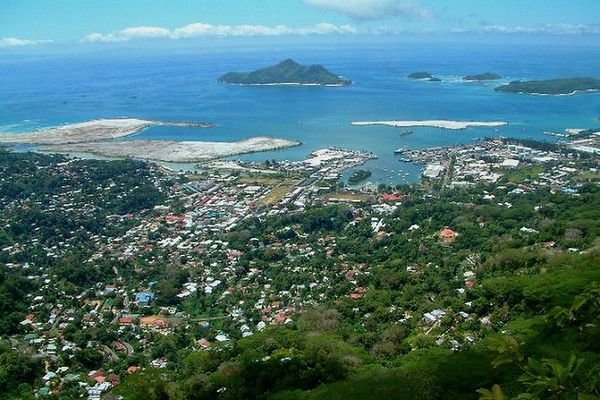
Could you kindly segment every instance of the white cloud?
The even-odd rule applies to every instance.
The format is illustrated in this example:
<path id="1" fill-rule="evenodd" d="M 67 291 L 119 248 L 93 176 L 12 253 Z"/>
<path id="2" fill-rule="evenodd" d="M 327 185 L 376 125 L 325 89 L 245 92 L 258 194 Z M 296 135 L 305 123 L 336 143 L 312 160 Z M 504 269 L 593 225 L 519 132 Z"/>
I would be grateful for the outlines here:
<path id="1" fill-rule="evenodd" d="M 516 34 L 525 33 L 559 35 L 585 35 L 589 34 L 594 35 L 600 34 L 600 25 L 589 25 L 579 24 L 575 25 L 562 23 L 560 24 L 548 24 L 536 27 L 521 27 L 523 26 L 510 27 L 499 25 L 488 25 L 480 27 L 478 31 L 482 32 Z"/>
<path id="2" fill-rule="evenodd" d="M 171 33 L 168 29 L 160 27 L 146 26 L 139 26 L 133 27 L 126 28 L 115 33 L 104 34 L 100 33 L 92 33 L 84 37 L 81 41 L 88 42 L 103 42 L 107 43 L 112 42 L 119 42 L 126 41 L 131 39 L 150 38 L 170 37 Z"/>
<path id="3" fill-rule="evenodd" d="M 305 3 L 313 6 L 338 12 L 356 19 L 379 19 L 389 17 L 397 17 L 423 19 L 430 19 L 433 15 L 430 10 L 422 6 L 415 0 L 304 0 Z"/>
<path id="4" fill-rule="evenodd" d="M 339 26 L 327 23 L 321 23 L 313 26 L 297 28 L 292 28 L 285 25 L 280 25 L 273 27 L 269 27 L 261 25 L 214 25 L 202 23 L 195 23 L 174 30 L 171 35 L 172 38 L 189 38 L 207 36 L 270 36 L 293 35 L 333 34 L 350 34 L 358 32 L 355 28 L 349 25 L 343 25 Z"/>
<path id="5" fill-rule="evenodd" d="M 81 41 L 88 42 L 122 42 L 134 39 L 151 38 L 159 38 L 180 39 L 206 37 L 278 36 L 289 35 L 298 35 L 302 36 L 311 35 L 344 34 L 353 34 L 358 32 L 355 28 L 350 25 L 336 25 L 328 23 L 322 23 L 311 26 L 296 28 L 283 25 L 279 25 L 271 27 L 262 25 L 216 25 L 205 23 L 194 23 L 171 30 L 160 27 L 147 26 L 131 27 L 112 33 L 105 34 L 101 33 L 92 33 L 84 37 Z"/>
<path id="6" fill-rule="evenodd" d="M 6 38 L 0 39 L 0 47 L 18 47 L 38 45 L 39 44 L 52 43 L 52 40 L 37 40 L 21 39 L 13 37 Z"/>
<path id="7" fill-rule="evenodd" d="M 166 37 L 170 36 L 170 30 L 161 27 L 145 26 L 139 26 L 137 27 L 132 27 L 124 29 L 119 32 L 123 37 L 132 38 L 145 38 Z"/>
<path id="8" fill-rule="evenodd" d="M 87 42 L 104 42 L 104 43 L 124 41 L 125 39 L 114 34 L 113 34 L 92 33 L 87 35 L 80 41 Z"/>

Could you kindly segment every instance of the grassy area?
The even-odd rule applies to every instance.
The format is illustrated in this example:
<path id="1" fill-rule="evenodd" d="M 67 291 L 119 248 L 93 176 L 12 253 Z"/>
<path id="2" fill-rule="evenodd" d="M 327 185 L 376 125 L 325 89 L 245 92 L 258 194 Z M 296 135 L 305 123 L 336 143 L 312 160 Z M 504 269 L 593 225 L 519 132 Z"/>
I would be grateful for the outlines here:
<path id="1" fill-rule="evenodd" d="M 326 196 L 327 200 L 332 200 L 356 202 L 356 201 L 363 202 L 367 202 L 370 197 L 368 194 L 348 192 L 337 192 L 335 193 L 331 193 Z"/>
<path id="2" fill-rule="evenodd" d="M 596 172 L 592 172 L 588 171 L 589 172 L 584 172 L 575 177 L 575 180 L 579 182 L 592 182 L 599 181 L 600 179 L 600 173 Z"/>
<path id="3" fill-rule="evenodd" d="M 263 179 L 258 181 L 255 180 L 253 184 L 269 186 L 274 186 L 271 191 L 258 202 L 259 206 L 271 206 L 279 202 L 294 190 L 301 181 L 302 180 L 297 179 L 277 177 L 267 176 L 260 177 L 248 177 L 248 179 Z M 240 183 L 245 182 L 240 180 Z"/>
<path id="4" fill-rule="evenodd" d="M 282 183 L 283 181 L 287 180 L 279 175 L 265 174 L 249 174 L 247 175 L 243 175 L 238 178 L 237 182 L 241 184 L 253 185 L 262 186 L 275 186 Z"/>
<path id="5" fill-rule="evenodd" d="M 506 174 L 508 181 L 515 183 L 522 183 L 526 179 L 534 179 L 538 177 L 540 173 L 544 172 L 545 168 L 541 165 L 535 165 L 530 167 L 519 169 Z"/>
<path id="6" fill-rule="evenodd" d="M 294 190 L 295 186 L 283 184 L 273 188 L 270 192 L 259 201 L 259 206 L 271 206 L 277 203 L 287 196 L 290 193 Z"/>
<path id="7" fill-rule="evenodd" d="M 238 183 L 242 183 L 248 185 L 266 186 L 289 185 L 296 185 L 300 180 L 284 176 L 280 174 L 244 174 L 239 177 L 237 181 Z"/>

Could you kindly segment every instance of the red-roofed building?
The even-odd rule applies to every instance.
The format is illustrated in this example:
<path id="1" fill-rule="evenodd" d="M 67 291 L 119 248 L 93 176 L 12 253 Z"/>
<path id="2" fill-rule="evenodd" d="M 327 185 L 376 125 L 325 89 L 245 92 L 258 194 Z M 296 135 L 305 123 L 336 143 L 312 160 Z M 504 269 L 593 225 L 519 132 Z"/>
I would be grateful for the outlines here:
<path id="1" fill-rule="evenodd" d="M 403 201 L 405 197 L 403 195 L 390 193 L 386 193 L 382 195 L 382 200 L 385 202 L 394 202 Z"/>
<path id="2" fill-rule="evenodd" d="M 185 220 L 186 219 L 182 216 L 178 216 L 170 215 L 166 217 L 167 222 L 172 222 L 183 223 Z"/>
<path id="3" fill-rule="evenodd" d="M 129 368 L 128 366 L 127 373 L 130 375 L 132 375 L 138 372 L 140 368 L 139 366 L 130 366 Z"/>
<path id="4" fill-rule="evenodd" d="M 134 323 L 135 319 L 134 317 L 120 317 L 118 320 L 119 325 L 130 325 Z"/>
<path id="5" fill-rule="evenodd" d="M 440 232 L 440 236 L 443 241 L 447 243 L 451 243 L 455 241 L 455 240 L 458 235 L 456 232 L 449 228 L 445 228 Z"/>
<path id="6" fill-rule="evenodd" d="M 286 318 L 286 314 L 284 312 L 280 312 L 275 316 L 275 320 L 277 323 L 281 323 L 285 322 Z"/>

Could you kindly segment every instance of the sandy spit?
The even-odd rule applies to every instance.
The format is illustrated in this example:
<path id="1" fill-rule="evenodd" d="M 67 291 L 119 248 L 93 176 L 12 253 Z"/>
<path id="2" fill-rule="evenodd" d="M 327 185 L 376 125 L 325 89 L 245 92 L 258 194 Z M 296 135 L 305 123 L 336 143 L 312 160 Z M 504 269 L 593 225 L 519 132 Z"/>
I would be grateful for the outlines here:
<path id="1" fill-rule="evenodd" d="M 377 125 L 397 127 L 433 127 L 452 130 L 459 130 L 471 127 L 498 127 L 508 125 L 508 122 L 490 122 L 468 121 L 437 120 L 419 120 L 417 121 L 360 121 L 350 123 L 354 126 L 372 126 Z"/>

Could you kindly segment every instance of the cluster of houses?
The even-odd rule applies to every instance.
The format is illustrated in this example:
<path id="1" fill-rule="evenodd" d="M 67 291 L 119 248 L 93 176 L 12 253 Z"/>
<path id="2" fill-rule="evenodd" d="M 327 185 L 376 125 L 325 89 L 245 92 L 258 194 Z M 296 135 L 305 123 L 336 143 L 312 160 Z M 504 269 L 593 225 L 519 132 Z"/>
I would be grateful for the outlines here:
<path id="1" fill-rule="evenodd" d="M 427 149 L 403 152 L 412 160 L 426 165 L 423 171 L 423 176 L 433 181 L 445 178 L 445 184 L 451 188 L 470 186 L 480 183 L 494 184 L 498 182 L 505 175 L 518 168 L 526 168 L 541 164 L 547 165 L 552 168 L 552 172 L 539 174 L 539 178 L 531 180 L 532 186 L 546 186 L 556 190 L 562 190 L 568 192 L 575 190 L 571 187 L 572 179 L 575 175 L 585 173 L 598 173 L 597 166 L 592 164 L 587 168 L 582 168 L 582 163 L 573 160 L 573 153 L 562 153 L 537 149 L 500 140 L 488 140 L 472 145 Z"/>
<path id="2" fill-rule="evenodd" d="M 143 213 L 109 216 L 114 225 L 127 227 L 126 233 L 118 237 L 89 233 L 87 244 L 94 252 L 87 260 L 82 260 L 82 269 L 100 260 L 133 261 L 150 267 L 165 261 L 188 272 L 186 281 L 176 286 L 170 307 L 156 305 L 163 295 L 155 281 L 131 281 L 115 267 L 115 275 L 82 288 L 80 294 L 72 295 L 56 289 L 57 278 L 40 267 L 26 263 L 8 265 L 24 271 L 36 290 L 29 294 L 30 312 L 21 323 L 23 334 L 13 338 L 14 346 L 49 360 L 38 395 L 45 396 L 70 382 L 76 382 L 90 399 L 97 399 L 121 381 L 113 371 L 91 370 L 72 371 L 60 361 L 73 358 L 83 348 L 97 350 L 106 358 L 114 361 L 152 348 L 152 340 L 159 335 L 171 335 L 177 327 L 196 325 L 206 329 L 194 346 L 201 351 L 261 332 L 269 325 L 289 324 L 306 308 L 329 302 L 348 301 L 356 305 L 354 312 L 367 314 L 361 305 L 370 292 L 371 265 L 347 261 L 339 251 L 339 239 L 330 235 L 316 236 L 309 242 L 299 225 L 291 225 L 274 232 L 264 232 L 263 238 L 250 237 L 244 242 L 250 250 L 240 250 L 226 239 L 244 221 L 297 211 L 326 198 L 323 194 L 331 181 L 337 180 L 345 169 L 359 165 L 373 157 L 369 153 L 327 149 L 316 151 L 303 162 L 282 162 L 270 169 L 300 177 L 298 186 L 267 207 L 260 201 L 276 189 L 277 185 L 243 182 L 237 172 L 216 173 L 178 183 L 179 173 L 165 172 L 152 177 L 158 188 L 170 181 L 172 188 L 165 203 Z M 574 178 L 582 172 L 580 164 L 556 154 L 539 152 L 497 142 L 485 142 L 459 148 L 426 150 L 410 153 L 411 158 L 437 166 L 428 169 L 433 180 L 452 168 L 449 183 L 459 185 L 481 181 L 496 182 L 504 171 L 544 160 L 559 161 L 518 191 L 533 190 L 537 184 L 568 191 Z M 353 219 L 347 225 L 365 224 L 377 240 L 393 235 L 388 231 L 407 196 L 397 192 L 369 194 L 367 202 L 348 197 Z M 434 308 L 417 318 L 424 332 L 434 329 L 451 316 L 457 323 L 478 317 L 469 312 L 466 301 L 462 310 Z M 451 226 L 433 232 L 415 223 L 404 231 L 408 240 L 424 238 L 442 246 L 452 246 L 462 235 Z M 90 200 L 74 188 L 67 188 L 65 193 L 49 199 L 51 208 L 64 214 L 85 212 Z M 88 341 L 85 347 L 63 334 L 74 326 L 83 333 L 102 327 L 116 335 L 110 342 Z M 457 295 L 463 295 L 477 283 L 475 263 L 467 262 L 455 277 Z M 198 299 L 218 311 L 215 315 L 201 316 L 185 313 L 179 304 Z M 439 343 L 456 349 L 474 341 L 475 333 L 459 338 L 448 333 L 438 336 Z M 68 253 L 69 241 L 57 238 L 57 245 L 43 249 L 53 258 Z M 14 256 L 36 244 L 36 226 L 30 243 L 15 244 L 0 250 Z M 405 265 L 406 273 L 418 277 L 424 266 Z M 169 359 L 160 357 L 151 361 L 150 367 L 165 368 Z M 126 374 L 134 374 L 146 366 L 129 365 Z M 397 323 L 406 323 L 413 316 L 404 312 Z M 483 200 L 496 201 L 492 194 L 483 194 Z M 264 260 L 254 254 L 269 254 L 273 259 Z M 22 207 L 26 204 L 15 201 L 9 206 Z M 62 166 L 58 164 L 56 173 L 60 176 Z"/>

